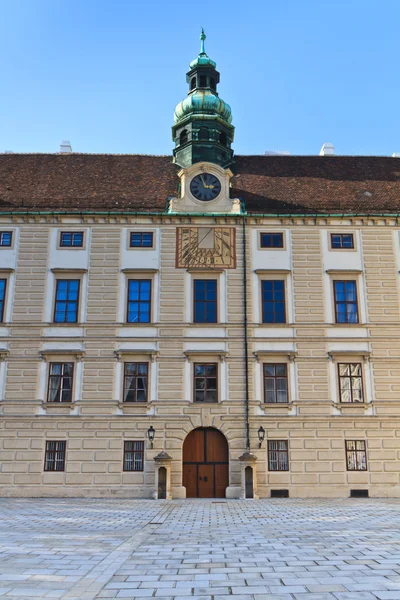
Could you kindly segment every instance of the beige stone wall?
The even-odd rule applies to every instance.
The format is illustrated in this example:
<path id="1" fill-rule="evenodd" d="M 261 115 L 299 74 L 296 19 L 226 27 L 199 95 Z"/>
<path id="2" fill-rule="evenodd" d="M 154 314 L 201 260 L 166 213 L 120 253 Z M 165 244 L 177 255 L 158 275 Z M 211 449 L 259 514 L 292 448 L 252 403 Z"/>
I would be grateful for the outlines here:
<path id="1" fill-rule="evenodd" d="M 12 322 L 0 328 L 1 374 L 0 425 L 0 493 L 6 495 L 71 495 L 150 497 L 154 490 L 154 456 L 164 449 L 172 456 L 172 493 L 182 496 L 182 445 L 186 435 L 197 426 L 213 426 L 225 433 L 230 447 L 230 487 L 240 488 L 240 458 L 246 447 L 243 303 L 243 241 L 241 224 L 236 227 L 237 268 L 226 272 L 226 322 L 207 327 L 189 325 L 186 311 L 193 276 L 184 269 L 175 269 L 176 227 L 186 223 L 185 217 L 152 223 L 151 228 L 161 227 L 159 270 L 149 276 L 159 279 L 159 292 L 152 295 L 159 311 L 159 322 L 137 327 L 118 322 L 118 307 L 125 306 L 121 251 L 123 241 L 122 228 L 141 226 L 140 218 L 110 223 L 105 217 L 84 225 L 91 228 L 87 275 L 86 322 L 73 327 L 42 322 L 46 303 L 54 301 L 48 295 L 51 229 L 60 225 L 56 222 L 23 223 L 21 229 L 12 302 Z M 400 496 L 400 309 L 398 295 L 398 223 L 391 222 L 288 221 L 265 225 L 266 230 L 287 228 L 291 242 L 291 269 L 285 276 L 291 284 L 294 322 L 270 328 L 253 322 L 254 304 L 260 300 L 252 295 L 253 255 L 251 241 L 253 230 L 263 228 L 263 221 L 255 220 L 247 226 L 249 387 L 251 446 L 258 458 L 258 489 L 261 496 L 269 496 L 271 489 L 288 488 L 291 496 L 348 496 L 350 489 L 366 488 L 375 496 Z M 333 227 L 360 232 L 363 272 L 356 275 L 364 284 L 367 322 L 345 326 L 325 322 L 327 305 L 322 236 Z M 123 405 L 118 398 L 123 362 L 115 353 L 122 348 L 156 352 L 148 358 L 151 372 L 155 374 L 155 400 L 141 406 Z M 290 406 L 266 406 L 262 401 L 262 388 L 257 381 L 262 369 L 254 354 L 261 349 L 276 352 L 278 357 L 291 350 L 290 371 L 295 374 Z M 52 348 L 68 352 L 80 375 L 77 402 L 72 406 L 46 406 L 48 358 L 39 353 Z M 214 362 L 218 362 L 221 382 L 225 376 L 225 390 L 218 405 L 203 406 L 192 403 L 191 363 L 184 352 L 201 348 L 215 353 Z M 368 405 L 339 407 L 332 368 L 332 352 L 347 350 L 365 368 L 364 381 Z M 157 431 L 153 450 L 146 445 L 145 473 L 122 473 L 123 440 L 143 440 L 151 423 Z M 290 473 L 271 473 L 267 469 L 266 444 L 258 450 L 257 430 L 262 424 L 269 439 L 288 439 L 290 451 Z M 43 473 L 45 439 L 68 440 L 65 473 Z M 344 439 L 367 440 L 368 472 L 346 472 Z M 132 268 L 141 268 L 141 258 L 132 253 Z M 202 219 L 201 224 L 218 225 L 218 218 Z M 223 219 L 224 226 L 236 226 L 234 219 Z M 215 349 L 224 350 L 224 356 L 219 356 Z"/>

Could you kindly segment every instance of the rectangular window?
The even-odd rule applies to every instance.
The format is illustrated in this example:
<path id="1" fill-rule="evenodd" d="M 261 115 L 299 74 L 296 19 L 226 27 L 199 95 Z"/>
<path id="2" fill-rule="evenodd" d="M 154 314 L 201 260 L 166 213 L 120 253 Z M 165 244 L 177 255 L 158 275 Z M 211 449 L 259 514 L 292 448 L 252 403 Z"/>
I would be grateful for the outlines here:
<path id="1" fill-rule="evenodd" d="M 353 234 L 335 234 L 331 233 L 331 249 L 354 249 L 354 238 Z"/>
<path id="2" fill-rule="evenodd" d="M 0 322 L 3 322 L 4 318 L 5 301 L 6 293 L 6 288 L 7 280 L 5 279 L 0 279 Z"/>
<path id="3" fill-rule="evenodd" d="M 46 441 L 45 460 L 44 471 L 65 471 L 65 465 L 66 441 Z"/>
<path id="4" fill-rule="evenodd" d="M 361 440 L 346 440 L 346 462 L 348 471 L 367 471 L 366 446 L 365 441 Z"/>
<path id="5" fill-rule="evenodd" d="M 123 402 L 147 402 L 148 392 L 148 363 L 138 363 L 126 362 L 124 365 L 124 379 Z"/>
<path id="6" fill-rule="evenodd" d="M 59 323 L 76 323 L 78 320 L 78 311 L 80 280 L 64 280 L 58 279 L 56 283 L 56 294 L 54 316 L 54 322 Z"/>
<path id="7" fill-rule="evenodd" d="M 10 247 L 12 243 L 12 232 L 6 231 L 1 231 L 0 234 L 0 246 L 6 247 Z"/>
<path id="8" fill-rule="evenodd" d="M 73 363 L 50 363 L 49 377 L 48 394 L 47 402 L 72 402 L 73 365 Z"/>
<path id="9" fill-rule="evenodd" d="M 274 280 L 265 280 L 261 282 L 262 288 L 262 315 L 263 323 L 286 323 L 285 306 L 285 282 L 282 280 L 272 281 Z"/>
<path id="10" fill-rule="evenodd" d="M 124 456 L 123 471 L 144 471 L 144 441 L 124 441 Z"/>
<path id="11" fill-rule="evenodd" d="M 217 363 L 205 364 L 194 363 L 194 401 L 204 403 L 215 403 L 218 401 L 217 384 L 217 371 L 218 367 Z"/>
<path id="12" fill-rule="evenodd" d="M 194 282 L 194 323 L 217 323 L 217 280 L 208 279 L 204 280 L 195 279 Z"/>
<path id="13" fill-rule="evenodd" d="M 264 403 L 288 403 L 288 389 L 287 366 L 286 364 L 264 364 Z"/>
<path id="14" fill-rule="evenodd" d="M 284 440 L 268 440 L 268 471 L 289 471 L 288 441 Z"/>
<path id="15" fill-rule="evenodd" d="M 340 397 L 340 402 L 347 403 L 358 403 L 363 402 L 362 367 L 360 363 L 348 363 L 350 364 L 339 363 L 338 366 Z"/>
<path id="16" fill-rule="evenodd" d="M 60 247 L 83 247 L 83 240 L 84 232 L 60 232 Z"/>
<path id="17" fill-rule="evenodd" d="M 150 323 L 151 307 L 151 280 L 140 279 L 138 280 L 128 280 L 128 296 L 127 319 L 128 323 Z"/>
<path id="18" fill-rule="evenodd" d="M 141 247 L 148 248 L 153 247 L 153 232 L 130 232 L 130 247 L 135 248 Z"/>
<path id="19" fill-rule="evenodd" d="M 260 233 L 260 248 L 283 248 L 283 233 Z"/>
<path id="20" fill-rule="evenodd" d="M 356 281 L 334 281 L 334 291 L 335 313 L 336 323 L 358 323 L 358 315 L 357 290 Z"/>

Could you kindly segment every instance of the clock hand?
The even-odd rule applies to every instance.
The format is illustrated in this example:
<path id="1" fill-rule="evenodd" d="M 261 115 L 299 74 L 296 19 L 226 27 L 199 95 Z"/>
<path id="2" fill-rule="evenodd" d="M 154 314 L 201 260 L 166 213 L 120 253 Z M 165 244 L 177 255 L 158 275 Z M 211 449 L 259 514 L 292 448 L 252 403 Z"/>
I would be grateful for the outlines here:
<path id="1" fill-rule="evenodd" d="M 208 187 L 205 183 L 202 175 L 200 175 L 201 180 L 204 187 L 206 188 Z"/>

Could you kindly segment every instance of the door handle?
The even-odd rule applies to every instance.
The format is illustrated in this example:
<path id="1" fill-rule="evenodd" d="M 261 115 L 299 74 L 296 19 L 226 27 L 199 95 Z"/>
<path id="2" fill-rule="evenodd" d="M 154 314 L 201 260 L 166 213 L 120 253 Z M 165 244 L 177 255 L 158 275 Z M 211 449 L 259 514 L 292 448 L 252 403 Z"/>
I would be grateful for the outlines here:
<path id="1" fill-rule="evenodd" d="M 208 478 L 206 475 L 204 478 L 204 482 L 208 482 Z"/>

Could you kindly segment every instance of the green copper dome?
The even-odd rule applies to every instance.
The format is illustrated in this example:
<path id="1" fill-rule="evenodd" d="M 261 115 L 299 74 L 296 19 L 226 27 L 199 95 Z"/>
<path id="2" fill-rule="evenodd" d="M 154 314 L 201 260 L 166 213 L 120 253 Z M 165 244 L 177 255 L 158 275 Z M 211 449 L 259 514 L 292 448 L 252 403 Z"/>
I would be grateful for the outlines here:
<path id="1" fill-rule="evenodd" d="M 197 89 L 188 96 L 176 106 L 174 116 L 174 122 L 177 123 L 189 115 L 197 116 L 202 115 L 214 115 L 218 116 L 228 123 L 232 123 L 232 114 L 230 106 L 216 95 L 209 90 L 201 90 Z"/>

